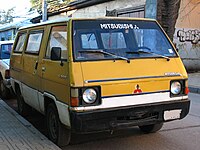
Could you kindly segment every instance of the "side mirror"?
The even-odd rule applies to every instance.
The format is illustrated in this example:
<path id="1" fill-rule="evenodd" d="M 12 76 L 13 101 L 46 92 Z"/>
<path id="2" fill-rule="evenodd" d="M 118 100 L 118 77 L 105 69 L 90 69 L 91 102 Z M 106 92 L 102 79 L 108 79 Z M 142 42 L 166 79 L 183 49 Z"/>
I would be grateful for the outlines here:
<path id="1" fill-rule="evenodd" d="M 51 60 L 56 60 L 54 61 L 61 60 L 61 48 L 59 47 L 52 47 L 51 50 Z"/>

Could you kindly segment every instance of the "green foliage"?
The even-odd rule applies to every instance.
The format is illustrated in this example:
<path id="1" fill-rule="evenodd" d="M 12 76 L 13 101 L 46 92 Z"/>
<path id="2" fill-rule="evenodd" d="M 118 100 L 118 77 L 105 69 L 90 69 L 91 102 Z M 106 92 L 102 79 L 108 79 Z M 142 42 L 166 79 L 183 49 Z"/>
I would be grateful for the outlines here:
<path id="1" fill-rule="evenodd" d="M 47 2 L 47 8 L 58 7 L 60 6 L 58 5 L 64 4 L 62 3 L 66 4 L 71 0 L 46 0 Z M 44 0 L 30 0 L 31 4 L 33 9 L 36 9 L 41 15 L 42 11 L 42 1 Z"/>
<path id="2" fill-rule="evenodd" d="M 13 18 L 14 8 L 10 8 L 12 9 L 8 9 L 7 11 L 3 10 L 0 10 L 0 24 L 4 24 L 8 23 L 13 22 Z"/>

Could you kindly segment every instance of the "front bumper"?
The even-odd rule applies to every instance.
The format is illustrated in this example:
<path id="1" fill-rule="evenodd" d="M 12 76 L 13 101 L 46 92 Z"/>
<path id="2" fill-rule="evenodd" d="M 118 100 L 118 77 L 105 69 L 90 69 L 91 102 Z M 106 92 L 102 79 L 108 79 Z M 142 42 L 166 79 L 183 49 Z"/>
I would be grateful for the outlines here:
<path id="1" fill-rule="evenodd" d="M 165 102 L 153 104 L 149 104 L 134 106 L 122 107 L 103 110 L 97 110 L 93 111 L 83 112 L 70 111 L 71 125 L 72 132 L 79 133 L 86 133 L 95 132 L 125 128 L 133 126 L 139 126 L 153 124 L 170 121 L 184 118 L 189 112 L 190 102 L 190 100 L 186 99 L 188 100 L 175 101 Z M 168 117 L 167 121 L 164 116 L 165 112 L 173 110 L 181 111 L 180 112 L 180 114 L 174 118 L 169 119 Z"/>

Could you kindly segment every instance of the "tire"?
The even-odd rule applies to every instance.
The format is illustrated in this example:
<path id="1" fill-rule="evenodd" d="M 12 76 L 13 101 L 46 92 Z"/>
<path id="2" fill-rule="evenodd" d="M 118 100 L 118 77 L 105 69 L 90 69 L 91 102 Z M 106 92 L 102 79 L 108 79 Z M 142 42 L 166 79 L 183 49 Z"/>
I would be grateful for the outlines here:
<path id="1" fill-rule="evenodd" d="M 70 129 L 65 128 L 63 124 L 61 123 L 59 119 L 58 112 L 55 105 L 52 103 L 48 105 L 47 110 L 46 116 L 47 126 L 49 138 L 50 140 L 59 146 L 65 146 L 69 144 L 71 137 L 71 133 Z"/>
<path id="2" fill-rule="evenodd" d="M 29 112 L 31 109 L 31 107 L 24 102 L 23 96 L 22 96 L 20 91 L 18 89 L 16 95 L 17 97 L 18 111 L 19 114 L 23 116 L 27 116 Z"/>
<path id="3" fill-rule="evenodd" d="M 0 93 L 2 98 L 7 99 L 8 99 L 10 95 L 9 96 L 10 92 L 8 88 L 7 88 L 3 82 L 3 80 L 1 80 L 0 83 Z"/>
<path id="4" fill-rule="evenodd" d="M 162 128 L 163 124 L 164 123 L 159 123 L 157 124 L 147 125 L 143 126 L 139 126 L 140 130 L 145 133 L 153 133 L 158 131 Z"/>

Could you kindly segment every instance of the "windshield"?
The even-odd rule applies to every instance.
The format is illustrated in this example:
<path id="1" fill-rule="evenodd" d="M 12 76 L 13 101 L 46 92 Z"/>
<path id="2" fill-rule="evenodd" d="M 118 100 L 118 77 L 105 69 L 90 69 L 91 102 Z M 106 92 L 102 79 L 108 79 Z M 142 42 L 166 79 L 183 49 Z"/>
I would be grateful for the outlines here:
<path id="1" fill-rule="evenodd" d="M 156 58 L 154 57 L 167 58 L 177 56 L 172 46 L 156 22 L 152 21 L 142 21 L 136 20 L 138 21 L 112 20 L 89 20 L 91 21 L 85 20 L 81 20 L 77 21 L 73 21 L 73 45 L 74 57 L 76 61 L 98 60 L 113 59 L 124 59 L 126 60 L 138 58 Z"/>
<path id="2" fill-rule="evenodd" d="M 14 44 L 10 43 L 8 44 L 1 44 L 0 58 L 3 59 L 9 59 L 10 57 L 10 53 L 12 49 L 12 45 Z"/>

